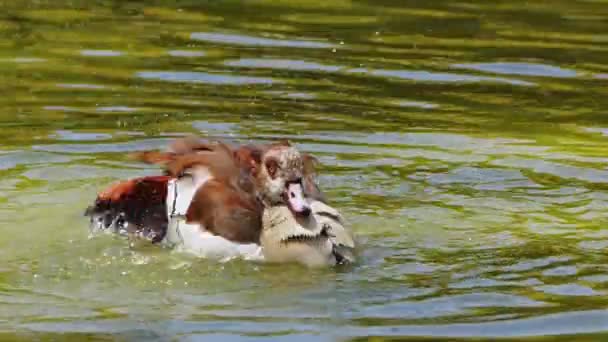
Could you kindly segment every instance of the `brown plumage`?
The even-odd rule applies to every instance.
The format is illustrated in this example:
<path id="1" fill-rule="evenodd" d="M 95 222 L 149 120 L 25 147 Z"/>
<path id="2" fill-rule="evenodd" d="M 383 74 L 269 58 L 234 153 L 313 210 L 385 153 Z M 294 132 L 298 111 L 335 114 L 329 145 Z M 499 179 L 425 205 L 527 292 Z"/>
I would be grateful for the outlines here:
<path id="1" fill-rule="evenodd" d="M 249 173 L 243 172 L 229 147 L 222 143 L 208 144 L 204 150 L 179 156 L 167 164 L 167 169 L 170 175 L 176 177 L 187 172 L 196 180 L 197 174 L 201 169 L 209 173 L 211 178 L 207 181 L 196 191 L 186 215 L 186 223 L 198 223 L 208 231 L 232 241 L 243 243 L 258 243 L 261 229 L 261 216 L 263 208 L 261 204 L 257 199 L 252 177 Z"/>
<path id="2" fill-rule="evenodd" d="M 266 159 L 266 164 L 262 165 L 265 154 L 276 153 L 292 147 L 288 141 L 281 141 L 268 144 L 231 146 L 221 142 L 208 142 L 193 136 L 183 138 L 177 139 L 171 143 L 167 152 L 149 151 L 131 154 L 131 158 L 142 162 L 159 165 L 164 169 L 165 176 L 145 177 L 118 183 L 101 192 L 96 203 L 103 204 L 91 208 L 86 212 L 97 212 L 108 210 L 115 214 L 119 211 L 131 211 L 141 199 L 134 200 L 130 197 L 123 196 L 128 193 L 140 194 L 141 184 L 158 184 L 164 188 L 163 200 L 149 202 L 158 204 L 158 211 L 166 210 L 166 185 L 170 180 L 182 177 L 193 177 L 194 182 L 202 177 L 207 177 L 203 185 L 196 190 L 186 214 L 186 223 L 198 223 L 208 231 L 232 241 L 245 243 L 250 242 L 259 243 L 265 183 L 268 177 L 275 178 L 279 162 L 270 157 Z M 312 155 L 303 154 L 300 162 L 302 166 L 286 164 L 286 168 L 302 169 L 302 176 L 288 176 L 301 178 L 305 194 L 313 199 L 325 200 L 315 182 L 315 167 L 318 162 Z M 166 229 L 166 223 L 156 230 Z M 138 227 L 142 219 L 137 218 Z M 272 202 L 281 201 L 275 198 Z M 157 235 L 165 235 L 159 231 Z M 285 178 L 289 175 L 280 174 Z"/>
<path id="3" fill-rule="evenodd" d="M 169 152 L 141 152 L 133 154 L 132 158 L 146 163 L 164 165 L 166 171 L 169 175 L 178 176 L 180 172 L 197 163 L 200 159 L 195 156 L 214 150 L 213 144 L 195 136 L 188 136 L 188 137 L 177 139 L 171 143 Z M 293 146 L 287 139 L 272 143 L 255 145 L 251 144 L 231 147 L 224 143 L 218 143 L 227 153 L 231 153 L 236 164 L 239 168 L 254 176 L 257 174 L 261 166 L 262 156 L 270 150 L 274 148 L 289 147 Z M 319 163 L 318 159 L 307 153 L 302 153 L 303 171 L 303 186 L 306 197 L 326 203 L 326 199 L 317 184 L 317 175 L 316 170 Z"/>
<path id="4" fill-rule="evenodd" d="M 221 142 L 206 142 L 193 136 L 173 141 L 168 152 L 142 152 L 131 155 L 134 159 L 161 166 L 166 175 L 137 178 L 116 183 L 99 193 L 94 205 L 87 209 L 86 215 L 91 216 L 91 229 L 110 230 L 132 236 L 136 233 L 155 242 L 166 241 L 169 245 L 180 246 L 195 253 L 231 255 L 235 253 L 255 257 L 261 251 L 263 259 L 272 262 L 295 261 L 310 265 L 328 265 L 350 260 L 341 248 L 354 246 L 342 221 L 334 209 L 322 203 L 324 198 L 316 184 L 316 166 L 318 162 L 313 156 L 301 153 L 286 141 L 271 144 L 231 146 Z"/>

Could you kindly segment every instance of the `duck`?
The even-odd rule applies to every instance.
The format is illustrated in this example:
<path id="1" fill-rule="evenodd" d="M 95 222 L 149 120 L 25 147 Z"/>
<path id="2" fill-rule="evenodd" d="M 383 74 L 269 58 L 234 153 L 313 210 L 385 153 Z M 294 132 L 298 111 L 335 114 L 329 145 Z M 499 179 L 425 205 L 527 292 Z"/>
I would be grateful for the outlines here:
<path id="1" fill-rule="evenodd" d="M 274 263 L 294 262 L 310 266 L 321 266 L 350 264 L 355 261 L 355 241 L 348 224 L 340 213 L 328 204 L 316 181 L 316 167 L 319 161 L 310 154 L 301 152 L 287 140 L 261 145 L 243 145 L 231 146 L 221 141 L 207 141 L 194 136 L 190 136 L 172 141 L 167 152 L 149 151 L 134 153 L 131 158 L 145 163 L 161 165 L 164 174 L 130 179 L 117 182 L 98 193 L 94 203 L 84 211 L 90 220 L 89 228 L 92 233 L 104 231 L 146 240 L 197 256 L 226 260 L 237 258 Z"/>

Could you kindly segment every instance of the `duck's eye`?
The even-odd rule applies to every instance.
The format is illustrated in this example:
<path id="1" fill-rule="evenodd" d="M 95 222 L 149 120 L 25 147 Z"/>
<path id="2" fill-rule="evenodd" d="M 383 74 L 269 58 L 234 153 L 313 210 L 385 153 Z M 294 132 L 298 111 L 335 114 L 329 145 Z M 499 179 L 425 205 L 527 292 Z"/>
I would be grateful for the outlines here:
<path id="1" fill-rule="evenodd" d="M 273 179 L 277 178 L 276 177 L 277 171 L 279 167 L 277 160 L 273 158 L 269 158 L 271 159 L 266 160 L 265 165 L 266 168 L 269 176 Z"/>

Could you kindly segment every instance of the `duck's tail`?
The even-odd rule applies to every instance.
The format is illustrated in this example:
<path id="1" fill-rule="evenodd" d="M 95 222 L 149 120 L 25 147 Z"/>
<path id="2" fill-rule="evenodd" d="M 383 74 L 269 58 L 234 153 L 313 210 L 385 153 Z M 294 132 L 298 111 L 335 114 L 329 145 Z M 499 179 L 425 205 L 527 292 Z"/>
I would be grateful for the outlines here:
<path id="1" fill-rule="evenodd" d="M 91 232 L 109 231 L 123 235 L 133 235 L 150 240 L 155 243 L 161 241 L 166 234 L 168 222 L 166 201 L 168 185 L 172 177 L 168 176 L 150 176 L 123 181 L 116 183 L 99 193 L 94 203 L 86 209 L 85 216 L 90 216 L 90 226 Z"/>

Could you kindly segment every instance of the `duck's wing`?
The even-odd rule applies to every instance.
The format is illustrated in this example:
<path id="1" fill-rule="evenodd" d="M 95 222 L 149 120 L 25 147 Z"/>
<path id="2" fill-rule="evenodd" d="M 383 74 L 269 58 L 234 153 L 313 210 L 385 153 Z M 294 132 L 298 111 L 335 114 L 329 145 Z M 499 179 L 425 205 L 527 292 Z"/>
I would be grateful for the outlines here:
<path id="1" fill-rule="evenodd" d="M 212 141 L 208 141 L 197 136 L 193 135 L 190 135 L 185 137 L 176 139 L 169 144 L 169 151 L 174 153 L 180 155 L 191 153 L 195 153 L 198 151 L 210 151 L 214 149 Z"/>
<path id="2" fill-rule="evenodd" d="M 333 246 L 332 252 L 338 264 L 347 264 L 355 262 L 356 258 L 355 253 L 355 241 L 353 233 L 349 228 L 348 224 L 338 210 L 320 201 L 313 201 L 311 205 L 316 219 L 327 231 Z"/>
<path id="3" fill-rule="evenodd" d="M 329 231 L 332 241 L 337 245 L 349 248 L 355 248 L 355 242 L 353 234 L 344 218 L 338 210 L 320 201 L 313 201 L 311 205 L 314 215 L 321 225 L 325 224 Z"/>
<path id="4" fill-rule="evenodd" d="M 252 194 L 246 193 L 222 180 L 211 179 L 196 191 L 186 214 L 186 221 L 190 224 L 197 223 L 205 230 L 233 242 L 242 243 L 259 243 L 261 228 L 261 216 L 264 209 Z"/>
<path id="5" fill-rule="evenodd" d="M 200 229 L 222 237 L 230 241 L 241 243 L 258 243 L 262 208 L 257 200 L 251 175 L 243 171 L 239 166 L 232 149 L 226 144 L 222 142 L 216 142 L 206 145 L 204 150 L 177 156 L 165 165 L 168 174 L 175 177 L 191 177 L 191 199 L 184 214 L 187 224 L 199 225 Z"/>
<path id="6" fill-rule="evenodd" d="M 129 154 L 130 159 L 142 162 L 144 163 L 165 166 L 179 157 L 191 154 L 195 154 L 201 151 L 213 151 L 215 148 L 212 143 L 199 138 L 195 136 L 188 136 L 176 139 L 169 144 L 167 151 L 149 151 L 137 152 Z"/>

